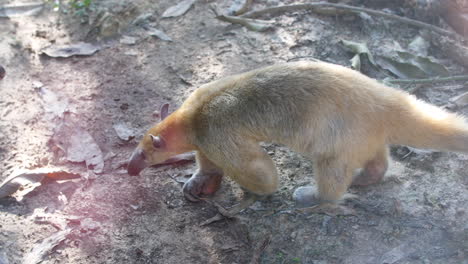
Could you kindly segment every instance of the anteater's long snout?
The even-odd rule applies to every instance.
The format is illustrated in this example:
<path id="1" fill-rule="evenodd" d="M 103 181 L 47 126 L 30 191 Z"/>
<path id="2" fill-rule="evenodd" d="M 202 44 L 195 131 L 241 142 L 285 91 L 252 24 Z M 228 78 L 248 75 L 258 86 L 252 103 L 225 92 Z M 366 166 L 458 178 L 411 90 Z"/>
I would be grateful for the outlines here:
<path id="1" fill-rule="evenodd" d="M 148 166 L 147 162 L 146 161 L 144 151 L 140 148 L 136 148 L 132 155 L 131 154 L 130 160 L 128 164 L 127 170 L 129 175 L 133 176 L 137 176 L 142 170 Z"/>

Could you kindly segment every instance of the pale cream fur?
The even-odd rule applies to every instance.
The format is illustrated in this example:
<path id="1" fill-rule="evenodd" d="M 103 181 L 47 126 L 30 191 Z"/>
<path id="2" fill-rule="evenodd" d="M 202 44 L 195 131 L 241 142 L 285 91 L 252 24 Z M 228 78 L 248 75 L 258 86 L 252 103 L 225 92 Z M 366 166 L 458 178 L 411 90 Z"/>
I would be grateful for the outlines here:
<path id="1" fill-rule="evenodd" d="M 385 174 L 387 158 L 387 144 L 404 144 L 416 147 L 468 152 L 468 127 L 463 118 L 421 101 L 406 93 L 386 86 L 353 70 L 337 65 L 321 62 L 309 62 L 303 61 L 276 65 L 229 77 L 201 86 L 173 113 L 166 119 L 149 130 L 138 147 L 144 150 L 148 164 L 158 163 L 175 154 L 193 150 L 203 154 L 207 168 L 222 171 L 251 192 L 259 194 L 270 194 L 278 188 L 278 176 L 273 162 L 257 143 L 262 141 L 280 143 L 311 158 L 314 162 L 319 198 L 325 201 L 338 201 L 353 181 L 353 171 L 368 166 L 369 171 L 375 168 L 375 174 Z M 166 148 L 156 149 L 152 146 L 149 134 L 159 136 L 166 141 Z M 204 161 L 199 159 L 200 173 L 203 173 Z"/>

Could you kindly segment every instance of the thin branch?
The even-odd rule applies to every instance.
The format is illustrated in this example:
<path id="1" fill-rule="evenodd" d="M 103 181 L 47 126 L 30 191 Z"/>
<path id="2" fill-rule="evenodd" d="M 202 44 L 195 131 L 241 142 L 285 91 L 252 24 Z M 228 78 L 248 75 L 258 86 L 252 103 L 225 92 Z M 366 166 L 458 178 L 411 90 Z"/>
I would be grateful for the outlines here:
<path id="1" fill-rule="evenodd" d="M 261 261 L 261 256 L 265 250 L 269 245 L 271 242 L 271 236 L 269 235 L 267 235 L 264 240 L 260 243 L 257 249 L 255 250 L 252 258 L 250 264 L 259 264 Z"/>
<path id="2" fill-rule="evenodd" d="M 468 81 L 468 75 L 456 75 L 458 76 L 442 77 L 431 78 L 421 79 L 394 79 L 386 80 L 387 82 L 397 84 L 417 84 L 436 83 L 454 81 Z"/>
<path id="3" fill-rule="evenodd" d="M 243 2 L 235 1 L 234 2 L 228 10 L 228 14 L 230 15 L 239 16 L 247 12 L 253 2 L 253 0 L 244 0 Z"/>
<path id="4" fill-rule="evenodd" d="M 357 13 L 364 12 L 370 15 L 388 18 L 417 27 L 430 30 L 449 37 L 459 40 L 467 40 L 458 34 L 433 25 L 428 24 L 423 22 L 380 11 L 370 9 L 366 8 L 356 7 L 347 5 L 330 3 L 324 2 L 315 2 L 317 3 L 300 4 L 290 5 L 286 5 L 275 7 L 268 8 L 260 10 L 254 10 L 244 14 L 242 17 L 251 18 L 256 18 L 266 14 L 277 15 L 282 14 L 288 12 L 292 12 L 304 10 L 309 10 L 314 11 L 322 9 L 330 9 L 343 10 L 352 13 Z"/>

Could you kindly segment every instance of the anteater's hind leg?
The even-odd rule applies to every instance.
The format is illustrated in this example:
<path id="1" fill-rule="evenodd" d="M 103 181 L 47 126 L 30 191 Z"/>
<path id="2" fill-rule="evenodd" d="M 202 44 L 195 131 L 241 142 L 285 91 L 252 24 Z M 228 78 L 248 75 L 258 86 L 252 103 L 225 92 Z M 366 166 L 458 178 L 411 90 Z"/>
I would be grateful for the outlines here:
<path id="1" fill-rule="evenodd" d="M 354 179 L 351 186 L 365 186 L 373 184 L 380 182 L 383 178 L 388 168 L 388 147 L 384 146 L 378 150 L 374 158 L 368 161 L 364 166 L 362 170 Z"/>
<path id="2" fill-rule="evenodd" d="M 352 210 L 339 204 L 346 192 L 352 180 L 352 173 L 355 167 L 353 163 L 343 158 L 343 157 L 322 157 L 316 160 L 314 165 L 315 171 L 315 177 L 317 184 L 317 188 L 315 193 L 302 193 L 302 195 L 307 195 L 309 200 L 312 196 L 314 198 L 308 202 L 309 205 L 314 204 L 313 206 L 305 208 L 297 209 L 302 212 L 315 213 L 324 213 L 334 215 L 344 215 L 355 214 Z"/>

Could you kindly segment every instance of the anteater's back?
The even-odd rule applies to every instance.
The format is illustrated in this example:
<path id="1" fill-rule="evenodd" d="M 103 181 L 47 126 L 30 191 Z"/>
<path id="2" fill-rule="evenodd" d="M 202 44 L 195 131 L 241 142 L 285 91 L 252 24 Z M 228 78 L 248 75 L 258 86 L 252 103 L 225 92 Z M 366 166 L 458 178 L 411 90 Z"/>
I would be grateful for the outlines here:
<path id="1" fill-rule="evenodd" d="M 379 120 L 398 99 L 394 98 L 397 92 L 379 84 L 373 80 L 344 67 L 321 62 L 297 62 L 275 65 L 227 78 L 207 85 L 201 89 L 212 89 L 212 93 L 203 92 L 206 103 L 198 102 L 200 106 L 195 120 L 201 138 L 214 135 L 241 135 L 245 137 L 253 137 L 260 141 L 272 141 L 286 144 L 296 149 L 312 148 L 314 144 L 312 138 L 319 142 L 323 136 L 328 141 L 340 136 L 347 131 L 360 134 L 362 130 L 375 130 L 380 129 Z"/>

